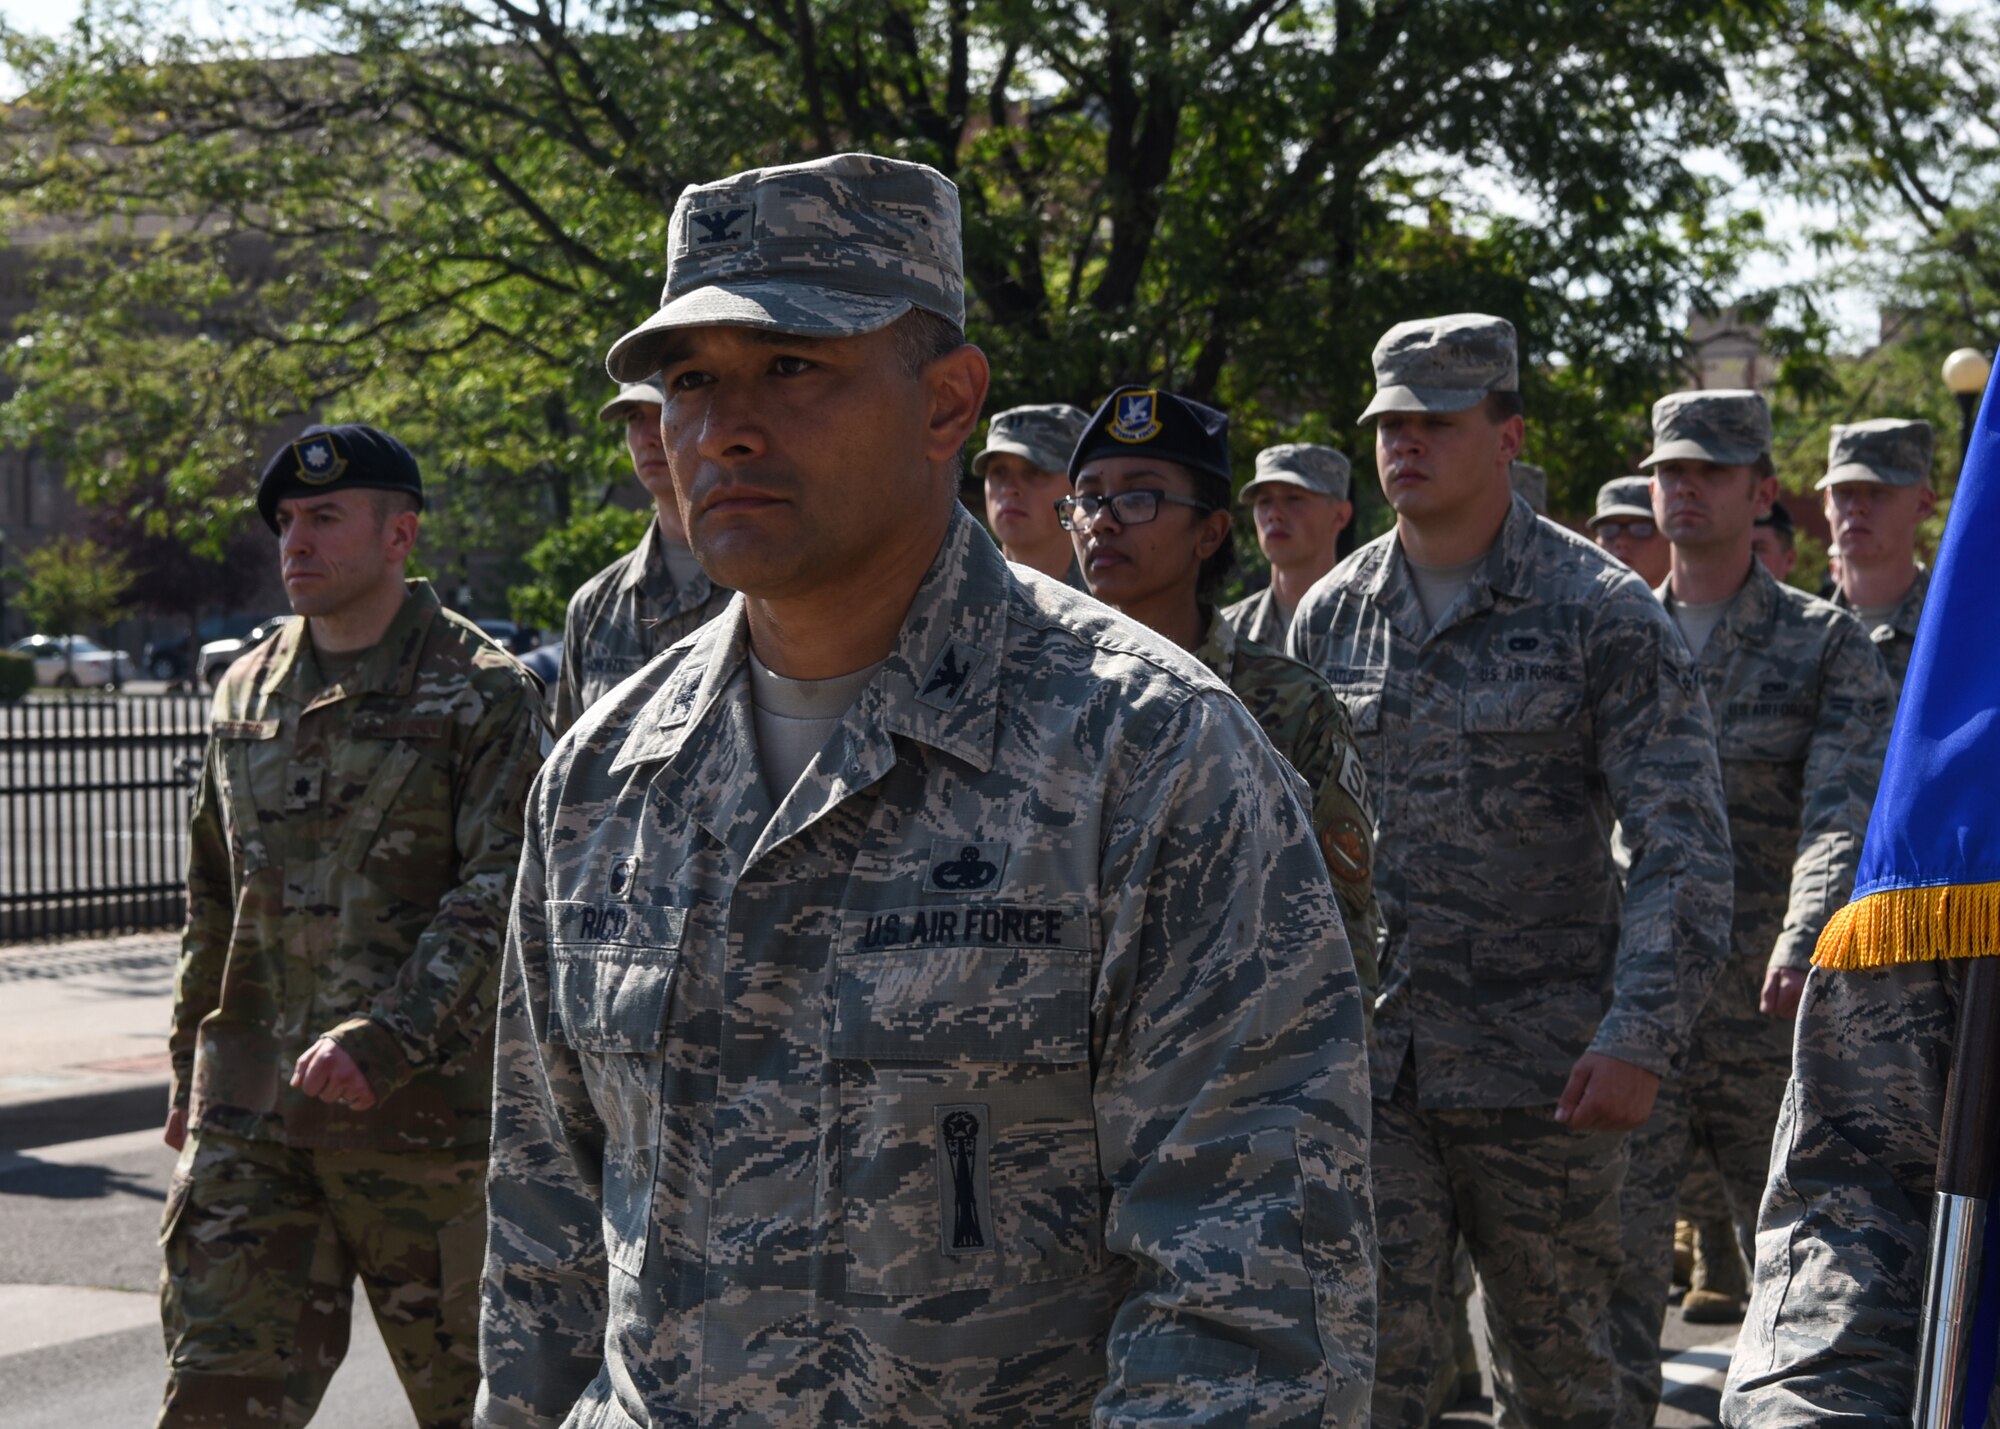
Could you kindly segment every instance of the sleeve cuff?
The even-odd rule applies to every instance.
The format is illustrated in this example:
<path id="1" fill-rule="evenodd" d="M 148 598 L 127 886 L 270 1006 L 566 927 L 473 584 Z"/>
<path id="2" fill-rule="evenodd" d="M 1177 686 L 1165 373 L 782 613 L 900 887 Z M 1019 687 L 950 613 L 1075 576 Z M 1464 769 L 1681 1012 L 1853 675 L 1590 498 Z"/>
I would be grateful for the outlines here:
<path id="1" fill-rule="evenodd" d="M 1680 1050 L 1679 1039 L 1656 1019 L 1637 1015 L 1620 1015 L 1615 1008 L 1602 1021 L 1588 1050 L 1623 1061 L 1665 1079 L 1672 1074 L 1674 1062 Z"/>
<path id="2" fill-rule="evenodd" d="M 338 1044 L 355 1062 L 367 1081 L 371 1092 L 379 1102 L 411 1079 L 417 1067 L 394 1034 L 384 1025 L 372 1019 L 363 1017 L 343 1022 L 323 1035 Z"/>
<path id="3" fill-rule="evenodd" d="M 1817 939 L 1792 930 L 1788 930 L 1780 936 L 1767 965 L 1767 972 L 1783 969 L 1805 972 L 1810 969 Z"/>

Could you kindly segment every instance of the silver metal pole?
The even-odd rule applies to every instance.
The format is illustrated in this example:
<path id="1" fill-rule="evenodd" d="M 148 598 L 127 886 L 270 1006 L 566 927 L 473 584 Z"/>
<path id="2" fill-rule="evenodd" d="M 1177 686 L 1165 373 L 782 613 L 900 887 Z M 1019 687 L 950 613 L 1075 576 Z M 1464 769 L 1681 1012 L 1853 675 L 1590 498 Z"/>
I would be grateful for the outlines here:
<path id="1" fill-rule="evenodd" d="M 1913 1416 L 1913 1429 L 1957 1429 L 1962 1423 L 1962 1395 L 1968 1335 L 1975 1312 L 1984 1238 L 1987 1200 L 1941 1192 L 1936 1195 L 1931 1227 L 1929 1260 L 1921 1322 Z"/>

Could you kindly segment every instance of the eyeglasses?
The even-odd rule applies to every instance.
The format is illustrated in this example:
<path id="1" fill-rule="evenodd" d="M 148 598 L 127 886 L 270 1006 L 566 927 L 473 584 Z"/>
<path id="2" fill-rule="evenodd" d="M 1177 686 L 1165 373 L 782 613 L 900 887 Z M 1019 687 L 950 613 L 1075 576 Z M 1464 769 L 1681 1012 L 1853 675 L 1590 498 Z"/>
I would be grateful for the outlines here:
<path id="1" fill-rule="evenodd" d="M 1100 512 L 1108 507 L 1116 521 L 1124 527 L 1145 524 L 1156 520 L 1162 501 L 1206 513 L 1217 509 L 1212 504 L 1162 491 L 1149 489 L 1134 489 L 1108 496 L 1088 495 L 1063 497 L 1054 503 L 1061 529 L 1072 531 L 1084 529 L 1093 524 Z"/>
<path id="2" fill-rule="evenodd" d="M 1612 540 L 1624 538 L 1644 541 L 1657 535 L 1657 526 L 1652 520 L 1636 520 L 1600 522 L 1594 530 L 1599 540 Z"/>

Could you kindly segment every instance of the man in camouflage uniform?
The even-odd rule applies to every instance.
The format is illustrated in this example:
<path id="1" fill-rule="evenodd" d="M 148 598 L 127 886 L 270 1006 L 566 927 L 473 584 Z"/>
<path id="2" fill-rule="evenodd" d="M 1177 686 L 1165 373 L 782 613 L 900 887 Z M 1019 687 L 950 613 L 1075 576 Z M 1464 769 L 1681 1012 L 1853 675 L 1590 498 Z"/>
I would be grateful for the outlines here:
<path id="1" fill-rule="evenodd" d="M 1899 699 L 1929 583 L 1929 573 L 1915 560 L 1916 529 L 1935 512 L 1935 496 L 1930 483 L 1934 441 L 1931 425 L 1921 420 L 1879 419 L 1832 427 L 1827 470 L 1815 486 L 1823 493 L 1825 514 L 1843 557 L 1834 603 L 1858 617 L 1886 665 Z"/>
<path id="2" fill-rule="evenodd" d="M 1781 1105 L 1757 1239 L 1758 1263 L 1748 1311 L 1732 1357 L 1721 1413 L 1731 1429 L 1816 1429 L 1829 1424 L 1908 1425 L 1911 1421 L 1939 1140 L 1969 961 L 1953 958 L 1852 971 L 1812 970 L 1799 1010 L 1790 1084 Z M 1986 1405 L 1986 1424 L 2000 1418 L 2000 1392 Z"/>
<path id="3" fill-rule="evenodd" d="M 971 473 L 982 482 L 987 521 L 1008 560 L 1027 566 L 1080 590 L 1087 590 L 1068 536 L 1056 518 L 1056 503 L 1069 494 L 1069 459 L 1088 418 L 1080 409 L 1062 403 L 1015 407 L 991 418 L 985 447 L 972 458 Z"/>
<path id="4" fill-rule="evenodd" d="M 1780 501 L 1774 501 L 1769 512 L 1755 521 L 1752 533 L 1752 552 L 1779 583 L 1787 582 L 1797 563 L 1796 527 L 1788 508 Z"/>
<path id="5" fill-rule="evenodd" d="M 480 1423 L 498 1428 L 590 1423 L 1078 1425 L 1359 1423 L 1372 1362 L 1373 1258 L 1361 1000 L 1332 888 L 1291 773 L 1228 689 L 1174 645 L 1053 581 L 1019 578 L 954 497 L 954 468 L 987 386 L 985 358 L 965 343 L 957 191 L 934 169 L 869 155 L 843 155 L 688 188 L 675 209 L 662 311 L 611 349 L 613 375 L 664 377 L 663 429 L 696 550 L 740 600 L 587 715 L 560 744 L 532 796 L 501 1011 Z M 1149 404 L 1121 404 L 1122 431 L 1145 431 Z"/>
<path id="6" fill-rule="evenodd" d="M 443 610 L 427 582 L 402 580 L 422 501 L 418 465 L 401 444 L 367 426 L 313 427 L 272 459 L 259 486 L 258 509 L 278 536 L 286 587 L 300 619 L 230 668 L 222 680 L 192 823 L 186 925 L 173 1002 L 170 1143 L 180 1150 L 161 1231 L 168 1380 L 159 1425 L 182 1429 L 305 1424 L 346 1351 L 357 1271 L 420 1425 L 467 1425 L 477 1384 L 476 1333 L 497 966 L 520 845 L 521 811 L 547 739 L 532 678 L 467 620 Z"/>
<path id="7" fill-rule="evenodd" d="M 1716 721 L 1735 870 L 1730 956 L 1698 1018 L 1687 1054 L 1661 1093 L 1649 1123 L 1634 1136 L 1624 1195 L 1625 1265 L 1612 1309 L 1629 1427 L 1651 1425 L 1660 1396 L 1659 1337 L 1670 1285 L 1675 1190 L 1696 1145 L 1714 1155 L 1743 1251 L 1748 1256 L 1786 1074 L 1794 1013 L 1817 936 L 1850 891 L 1885 747 L 1890 693 L 1885 670 L 1856 622 L 1819 599 L 1778 583 L 1751 553 L 1752 523 L 1775 499 L 1768 406 L 1754 390 L 1670 393 L 1653 408 L 1654 448 L 1642 464 L 1652 470 L 1656 521 L 1672 543 L 1672 572 L 1658 592 L 1692 650 Z"/>
<path id="8" fill-rule="evenodd" d="M 656 517 L 636 547 L 585 582 L 572 597 L 567 608 L 561 668 L 554 704 L 556 732 L 567 730 L 590 705 L 660 652 L 719 613 L 732 594 L 709 579 L 689 548 L 659 432 L 660 410 L 664 395 L 655 379 L 626 383 L 600 410 L 600 420 L 623 424 L 635 474 L 654 501 Z"/>
<path id="9" fill-rule="evenodd" d="M 1283 649 L 1293 612 L 1307 591 L 1336 565 L 1339 534 L 1352 522 L 1351 469 L 1347 456 L 1328 446 L 1293 443 L 1268 448 L 1258 454 L 1254 478 L 1243 487 L 1238 500 L 1250 507 L 1260 548 L 1271 566 L 1271 580 L 1264 590 L 1223 609 L 1222 616 L 1241 637 L 1277 652 Z"/>
<path id="10" fill-rule="evenodd" d="M 1685 650 L 1657 600 L 1610 556 L 1535 515 L 1509 490 L 1508 464 L 1523 443 L 1514 330 L 1503 319 L 1471 314 L 1397 324 L 1374 349 L 1376 460 L 1398 527 L 1351 556 L 1310 593 L 1291 626 L 1292 652 L 1324 673 L 1350 706 L 1381 828 L 1376 881 L 1388 926 L 1371 1048 L 1375 1102 L 1374 1184 L 1382 1243 L 1376 1425 L 1419 1426 L 1444 1329 L 1454 1237 L 1463 1232 L 1483 1281 L 1500 1411 L 1531 1425 L 1602 1427 L 1616 1416 L 1619 1384 L 1603 1317 L 1620 1261 L 1618 1205 L 1627 1130 L 1642 1123 L 1726 951 L 1728 847 L 1712 723 Z M 1632 858 L 1623 888 L 1610 843 L 1615 818 Z"/>
<path id="11" fill-rule="evenodd" d="M 1230 474 L 1227 414 L 1172 393 L 1156 393 L 1157 430 L 1138 440 L 1113 434 L 1121 394 L 1143 390 L 1127 387 L 1113 393 L 1091 419 L 1070 461 L 1075 494 L 1060 507 L 1092 595 L 1189 651 L 1237 694 L 1281 753 L 1307 782 L 1314 827 L 1341 903 L 1343 921 L 1365 995 L 1372 995 L 1379 981 L 1375 956 L 1382 921 L 1372 887 L 1373 835 L 1365 779 L 1346 710 L 1319 674 L 1275 650 L 1240 635 L 1212 604 L 1213 593 L 1226 578 L 1234 556 L 1229 508 Z"/>
<path id="12" fill-rule="evenodd" d="M 1667 578 L 1671 554 L 1669 544 L 1658 528 L 1652 511 L 1650 480 L 1644 476 L 1619 477 L 1600 486 L 1594 512 L 1586 524 L 1595 543 L 1640 575 L 1649 588 L 1656 587 Z"/>

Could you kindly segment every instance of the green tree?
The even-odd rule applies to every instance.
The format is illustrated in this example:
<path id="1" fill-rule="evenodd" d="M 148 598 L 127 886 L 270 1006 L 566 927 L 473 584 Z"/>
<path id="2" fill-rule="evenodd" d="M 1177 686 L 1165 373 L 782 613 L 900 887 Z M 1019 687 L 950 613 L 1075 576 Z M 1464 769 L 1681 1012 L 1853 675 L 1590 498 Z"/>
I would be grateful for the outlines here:
<path id="1" fill-rule="evenodd" d="M 607 507 L 579 518 L 541 538 L 527 553 L 525 560 L 535 579 L 509 589 L 509 606 L 516 622 L 555 632 L 562 632 L 568 600 L 583 582 L 620 556 L 634 548 L 653 519 L 653 512 Z"/>
<path id="2" fill-rule="evenodd" d="M 49 634 L 64 637 L 102 629 L 117 619 L 134 578 L 123 558 L 90 540 L 60 536 L 27 552 L 12 575 L 13 599 L 31 625 Z M 65 645 L 65 670 L 70 670 L 69 650 Z"/>

